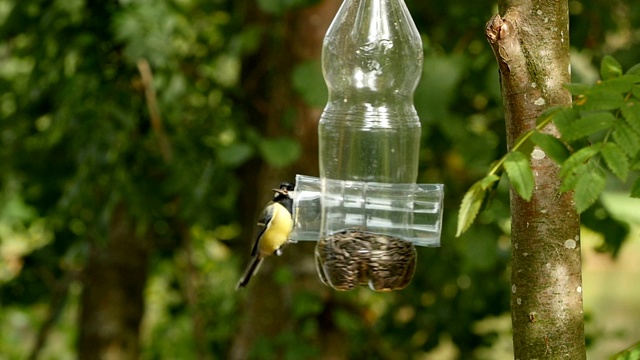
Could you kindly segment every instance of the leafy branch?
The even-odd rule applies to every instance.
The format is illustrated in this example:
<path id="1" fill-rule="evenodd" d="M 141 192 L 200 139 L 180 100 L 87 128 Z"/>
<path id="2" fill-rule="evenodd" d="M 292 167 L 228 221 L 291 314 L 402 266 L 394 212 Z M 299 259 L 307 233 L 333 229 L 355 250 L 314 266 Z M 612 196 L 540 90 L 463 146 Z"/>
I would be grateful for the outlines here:
<path id="1" fill-rule="evenodd" d="M 621 66 L 614 58 L 608 56 L 603 59 L 601 66 L 601 80 L 594 85 L 570 84 L 564 85 L 574 97 L 573 107 L 553 107 L 541 114 L 535 128 L 525 133 L 516 140 L 512 149 L 494 164 L 486 176 L 474 183 L 466 193 L 460 207 L 457 229 L 457 237 L 465 232 L 474 222 L 478 214 L 491 197 L 504 172 L 517 195 L 528 201 L 532 199 L 534 187 L 534 177 L 530 163 L 531 156 L 548 156 L 560 165 L 560 175 L 562 179 L 561 191 L 573 191 L 576 210 L 581 213 L 588 209 L 599 197 L 605 188 L 607 172 L 624 182 L 628 179 L 629 173 L 640 168 L 640 64 L 636 65 L 623 74 Z M 560 138 L 541 132 L 551 122 L 560 131 Z M 630 197 L 640 198 L 640 179 L 636 179 L 631 188 Z"/>
<path id="2" fill-rule="evenodd" d="M 640 342 L 639 342 L 632 345 L 626 349 L 620 352 L 613 355 L 608 359 L 610 360 L 631 360 L 640 358 Z"/>

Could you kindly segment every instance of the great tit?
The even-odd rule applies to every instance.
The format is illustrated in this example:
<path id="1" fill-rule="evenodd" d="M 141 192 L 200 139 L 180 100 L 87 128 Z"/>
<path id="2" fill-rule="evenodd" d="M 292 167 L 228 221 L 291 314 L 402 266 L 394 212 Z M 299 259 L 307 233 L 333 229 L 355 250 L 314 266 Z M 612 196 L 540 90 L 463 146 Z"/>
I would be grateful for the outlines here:
<path id="1" fill-rule="evenodd" d="M 251 262 L 236 286 L 236 290 L 246 286 L 265 258 L 274 254 L 280 256 L 282 251 L 281 249 L 288 241 L 293 228 L 293 222 L 292 213 L 293 201 L 289 194 L 289 192 L 294 190 L 294 185 L 287 182 L 282 182 L 278 189 L 272 189 L 275 193 L 274 198 L 264 209 L 257 224 L 257 236 L 251 251 Z"/>

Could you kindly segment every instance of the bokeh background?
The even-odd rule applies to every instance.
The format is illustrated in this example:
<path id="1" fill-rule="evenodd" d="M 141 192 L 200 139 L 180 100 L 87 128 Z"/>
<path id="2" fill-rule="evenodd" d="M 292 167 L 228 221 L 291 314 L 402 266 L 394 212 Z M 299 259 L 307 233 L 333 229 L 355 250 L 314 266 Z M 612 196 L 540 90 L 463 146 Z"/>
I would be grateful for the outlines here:
<path id="1" fill-rule="evenodd" d="M 316 278 L 312 243 L 290 245 L 283 257 L 269 260 L 246 292 L 233 291 L 248 256 L 256 215 L 270 196 L 269 189 L 298 173 L 317 176 L 317 120 L 327 97 L 319 62 L 322 38 L 341 0 L 0 0 L 0 359 L 87 359 L 92 350 L 103 346 L 92 334 L 108 333 L 110 325 L 129 346 L 128 354 L 145 359 L 301 359 L 305 358 L 436 359 L 510 359 L 508 183 L 501 183 L 496 198 L 467 234 L 454 238 L 458 206 L 465 191 L 506 149 L 497 65 L 484 36 L 484 24 L 497 10 L 496 1 L 406 1 L 423 39 L 425 66 L 414 101 L 423 125 L 419 183 L 445 183 L 446 193 L 442 248 L 419 248 L 417 269 L 412 284 L 403 291 L 380 294 L 364 288 L 344 293 L 330 290 Z M 584 299 L 589 358 L 602 359 L 640 340 L 640 203 L 624 195 L 628 185 L 611 180 L 600 202 L 583 215 Z M 599 61 L 605 55 L 613 55 L 626 69 L 640 61 L 640 8 L 631 0 L 570 0 L 573 82 L 594 83 L 598 78 Z M 108 321 L 121 317 L 126 325 Z"/>

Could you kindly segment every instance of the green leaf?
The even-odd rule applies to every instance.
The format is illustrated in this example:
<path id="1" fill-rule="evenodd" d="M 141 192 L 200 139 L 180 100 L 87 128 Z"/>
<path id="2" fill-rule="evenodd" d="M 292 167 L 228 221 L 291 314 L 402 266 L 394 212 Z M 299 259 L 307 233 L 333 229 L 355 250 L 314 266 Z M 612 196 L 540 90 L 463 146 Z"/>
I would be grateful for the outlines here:
<path id="1" fill-rule="evenodd" d="M 301 153 L 301 147 L 298 141 L 288 138 L 279 138 L 277 139 L 262 139 L 259 144 L 260 153 L 267 163 L 275 167 L 283 167 L 289 165 L 297 160 Z"/>
<path id="2" fill-rule="evenodd" d="M 640 135 L 624 122 L 616 122 L 613 130 L 612 135 L 613 139 L 624 152 L 631 158 L 635 157 L 640 149 Z"/>
<path id="3" fill-rule="evenodd" d="M 505 171 L 515 191 L 524 199 L 528 201 L 531 199 L 534 187 L 534 176 L 528 158 L 523 154 L 519 152 L 510 152 L 506 157 L 504 164 Z"/>
<path id="4" fill-rule="evenodd" d="M 247 161 L 254 154 L 254 150 L 250 145 L 243 143 L 237 143 L 218 150 L 216 154 L 219 161 L 223 164 L 228 166 L 235 167 L 240 165 Z"/>
<path id="5" fill-rule="evenodd" d="M 482 180 L 481 186 L 484 191 L 485 189 L 485 194 L 480 211 L 481 212 L 488 208 L 495 195 L 501 177 L 502 167 L 496 173 L 487 175 Z"/>
<path id="6" fill-rule="evenodd" d="M 577 182 L 574 191 L 574 198 L 576 210 L 580 213 L 584 212 L 587 209 L 597 200 L 604 189 L 606 182 L 605 176 L 599 171 L 589 171 L 582 175 Z"/>
<path id="7" fill-rule="evenodd" d="M 631 91 L 634 85 L 638 84 L 640 81 L 640 75 L 621 75 L 623 76 L 609 79 L 604 81 L 594 86 L 604 89 L 618 92 L 623 93 L 627 93 Z"/>
<path id="8" fill-rule="evenodd" d="M 601 150 L 601 154 L 604 159 L 606 164 L 613 174 L 617 176 L 620 180 L 625 181 L 628 174 L 629 166 L 629 162 L 625 153 L 621 150 L 619 146 L 612 142 L 608 142 L 602 146 Z"/>
<path id="9" fill-rule="evenodd" d="M 563 106 L 555 106 L 546 110 L 539 116 L 537 120 L 536 125 L 540 125 L 541 123 L 546 121 L 550 121 L 556 124 L 560 123 L 563 124 L 567 124 L 574 120 L 578 117 L 578 113 L 569 107 Z"/>
<path id="10" fill-rule="evenodd" d="M 612 78 L 617 77 L 622 75 L 622 68 L 619 62 L 611 56 L 606 55 L 601 62 L 601 66 L 600 73 L 602 80 L 606 80 Z"/>
<path id="11" fill-rule="evenodd" d="M 581 117 L 567 125 L 563 125 L 557 124 L 558 128 L 562 135 L 562 139 L 566 141 L 574 141 L 591 135 L 597 132 L 610 128 L 615 120 L 615 118 L 613 114 L 609 112 L 596 112 L 594 113 L 588 113 L 581 116 Z"/>
<path id="12" fill-rule="evenodd" d="M 640 198 L 640 178 L 638 178 L 634 183 L 631 190 L 630 195 L 633 198 Z"/>
<path id="13" fill-rule="evenodd" d="M 626 74 L 635 75 L 639 75 L 640 77 L 640 63 L 631 67 L 626 73 Z"/>
<path id="14" fill-rule="evenodd" d="M 487 190 L 493 187 L 496 182 L 500 179 L 500 177 L 494 174 L 489 174 L 477 182 L 477 183 L 481 188 L 483 190 Z"/>
<path id="15" fill-rule="evenodd" d="M 485 195 L 485 191 L 478 187 L 473 187 L 473 185 L 465 195 L 461 204 L 458 217 L 456 237 L 458 237 L 468 229 L 473 224 L 482 204 Z"/>
<path id="16" fill-rule="evenodd" d="M 571 108 L 565 108 L 551 114 L 551 120 L 556 126 L 559 132 L 562 134 L 565 132 L 571 132 L 572 124 L 574 122 L 579 118 L 579 114 Z"/>
<path id="17" fill-rule="evenodd" d="M 534 132 L 532 136 L 532 141 L 548 156 L 552 159 L 559 164 L 563 163 L 570 155 L 569 151 L 563 142 L 551 135 L 539 132 Z"/>
<path id="18" fill-rule="evenodd" d="M 584 95 L 577 98 L 574 103 L 577 110 L 584 112 L 589 111 L 614 110 L 624 106 L 624 96 L 619 92 L 595 86 L 590 89 L 590 91 Z"/>
<path id="19" fill-rule="evenodd" d="M 636 171 L 640 170 L 640 153 L 638 154 L 630 160 L 630 170 L 632 171 Z"/>
<path id="20" fill-rule="evenodd" d="M 583 165 L 592 157 L 599 153 L 600 149 L 599 143 L 595 145 L 588 147 L 583 148 L 579 150 L 570 156 L 561 166 L 560 175 L 564 177 L 575 171 L 577 167 Z"/>
<path id="21" fill-rule="evenodd" d="M 613 128 L 611 135 L 618 146 L 632 159 L 640 150 L 640 135 L 631 128 L 630 126 L 623 122 L 616 122 Z"/>
<path id="22" fill-rule="evenodd" d="M 456 237 L 460 236 L 463 233 L 472 225 L 481 207 L 488 189 L 496 182 L 500 179 L 496 174 L 490 174 L 473 184 L 464 196 L 460 208 L 458 218 Z"/>
<path id="23" fill-rule="evenodd" d="M 568 89 L 573 96 L 582 95 L 583 95 L 588 92 L 588 90 L 592 87 L 586 84 L 576 83 L 568 83 L 563 85 L 564 88 Z"/>
<path id="24" fill-rule="evenodd" d="M 308 105 L 320 108 L 326 104 L 328 93 L 326 85 L 322 74 L 321 65 L 319 60 L 311 60 L 299 64 L 293 69 L 292 78 L 293 88 L 297 91 Z"/>
<path id="25" fill-rule="evenodd" d="M 629 102 L 620 109 L 623 117 L 629 126 L 634 130 L 640 134 L 640 105 L 635 102 Z"/>
<path id="26" fill-rule="evenodd" d="M 590 171 L 593 166 L 589 163 L 585 163 L 574 167 L 572 171 L 568 172 L 563 176 L 562 183 L 560 189 L 561 192 L 565 192 L 574 190 L 577 183 L 579 179 L 583 177 L 583 175 Z"/>
<path id="27" fill-rule="evenodd" d="M 632 87 L 631 92 L 634 96 L 635 98 L 640 99 L 640 85 L 636 85 Z"/>

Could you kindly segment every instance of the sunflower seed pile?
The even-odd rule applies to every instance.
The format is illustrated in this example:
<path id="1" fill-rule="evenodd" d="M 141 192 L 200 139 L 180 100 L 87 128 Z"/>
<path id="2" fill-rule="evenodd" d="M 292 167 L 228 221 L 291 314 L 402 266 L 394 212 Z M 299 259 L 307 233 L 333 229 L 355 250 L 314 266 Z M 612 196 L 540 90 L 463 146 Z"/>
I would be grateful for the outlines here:
<path id="1" fill-rule="evenodd" d="M 318 272 L 322 281 L 327 285 L 339 290 L 349 290 L 361 285 L 368 285 L 373 291 L 389 291 L 402 289 L 408 285 L 412 278 L 415 269 L 416 255 L 415 246 L 411 242 L 395 237 L 358 230 L 346 230 L 334 234 L 318 241 L 316 248 L 316 263 Z"/>

